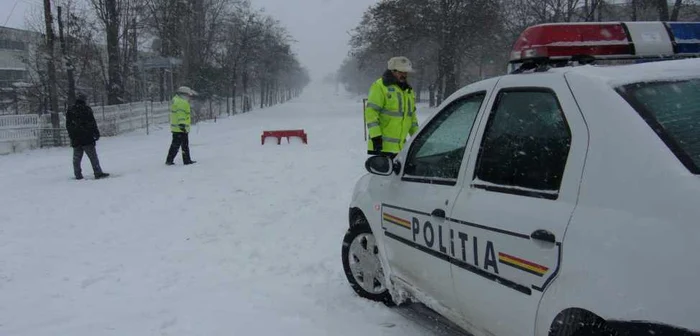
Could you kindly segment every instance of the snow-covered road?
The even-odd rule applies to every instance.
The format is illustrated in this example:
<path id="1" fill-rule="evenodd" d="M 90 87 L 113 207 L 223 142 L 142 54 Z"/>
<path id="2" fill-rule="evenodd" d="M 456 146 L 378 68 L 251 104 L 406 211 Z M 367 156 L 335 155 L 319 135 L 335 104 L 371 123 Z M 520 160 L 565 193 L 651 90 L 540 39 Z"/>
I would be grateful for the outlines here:
<path id="1" fill-rule="evenodd" d="M 117 176 L 104 180 L 72 180 L 70 148 L 43 149 L 0 157 L 0 335 L 70 335 L 74 336 L 115 335 L 426 335 L 426 329 L 396 311 L 357 297 L 346 284 L 340 260 L 341 241 L 347 226 L 347 206 L 355 180 L 364 173 L 365 152 L 360 99 L 335 95 L 332 89 L 316 85 L 294 101 L 263 110 L 193 126 L 190 149 L 197 165 L 183 166 L 178 155 L 176 167 L 163 165 L 170 137 L 167 129 L 100 139 L 97 149 L 104 169 Z M 309 144 L 259 145 L 262 129 L 304 128 L 309 135 Z M 85 176 L 93 176 L 86 156 L 83 162 Z"/>

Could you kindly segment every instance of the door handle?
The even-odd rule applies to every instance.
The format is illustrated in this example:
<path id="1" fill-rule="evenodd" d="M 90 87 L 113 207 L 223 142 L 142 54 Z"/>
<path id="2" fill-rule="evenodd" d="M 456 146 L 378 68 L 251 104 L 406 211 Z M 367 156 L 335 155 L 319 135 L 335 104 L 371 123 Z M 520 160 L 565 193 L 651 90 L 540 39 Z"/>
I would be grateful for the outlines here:
<path id="1" fill-rule="evenodd" d="M 535 240 L 537 240 L 547 242 L 554 244 L 556 241 L 555 235 L 552 232 L 545 230 L 540 229 L 533 232 L 530 237 Z"/>
<path id="2" fill-rule="evenodd" d="M 444 210 L 440 209 L 434 209 L 431 214 L 431 216 L 441 218 L 443 219 L 446 218 L 446 214 Z"/>

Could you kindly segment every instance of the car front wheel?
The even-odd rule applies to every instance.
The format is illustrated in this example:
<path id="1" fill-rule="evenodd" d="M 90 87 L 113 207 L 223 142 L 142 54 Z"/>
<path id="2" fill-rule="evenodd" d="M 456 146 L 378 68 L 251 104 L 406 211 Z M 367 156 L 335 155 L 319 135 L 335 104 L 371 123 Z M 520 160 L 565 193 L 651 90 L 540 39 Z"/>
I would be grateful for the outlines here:
<path id="1" fill-rule="evenodd" d="M 604 325 L 596 325 L 598 326 L 587 327 L 577 330 L 572 336 L 618 336 L 618 334 Z"/>
<path id="2" fill-rule="evenodd" d="M 344 271 L 349 282 L 354 291 L 361 297 L 375 301 L 382 302 L 389 306 L 395 305 L 387 288 L 385 274 L 381 263 L 379 251 L 375 237 L 366 221 L 362 218 L 361 222 L 355 223 L 346 233 L 343 240 L 342 253 L 342 258 Z"/>

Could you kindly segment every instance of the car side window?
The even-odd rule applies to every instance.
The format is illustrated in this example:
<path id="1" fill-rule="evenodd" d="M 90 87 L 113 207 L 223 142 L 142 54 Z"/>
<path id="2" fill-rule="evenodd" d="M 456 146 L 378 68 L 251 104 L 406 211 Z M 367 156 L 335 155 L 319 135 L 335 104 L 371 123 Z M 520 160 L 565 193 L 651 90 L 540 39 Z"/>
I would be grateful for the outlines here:
<path id="1" fill-rule="evenodd" d="M 413 142 L 406 161 L 403 180 L 415 182 L 436 183 L 451 185 L 456 184 L 457 179 L 469 136 L 482 103 L 485 97 L 485 92 L 480 92 L 457 100 L 448 106 L 426 126 Z"/>
<path id="2" fill-rule="evenodd" d="M 475 171 L 474 187 L 495 191 L 551 199 L 557 198 L 569 152 L 571 141 L 571 132 L 554 92 L 548 89 L 513 89 L 500 91 L 488 120 L 480 148 Z"/>

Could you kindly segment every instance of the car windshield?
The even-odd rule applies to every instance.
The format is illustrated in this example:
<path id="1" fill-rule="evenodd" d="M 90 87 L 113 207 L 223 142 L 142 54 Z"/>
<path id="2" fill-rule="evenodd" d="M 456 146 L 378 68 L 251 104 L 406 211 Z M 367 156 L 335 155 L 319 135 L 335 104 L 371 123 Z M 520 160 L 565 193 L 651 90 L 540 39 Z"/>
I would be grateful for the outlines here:
<path id="1" fill-rule="evenodd" d="M 640 114 L 688 169 L 695 174 L 700 174 L 700 78 L 672 81 L 664 81 L 642 82 L 626 85 L 616 89 Z"/>

